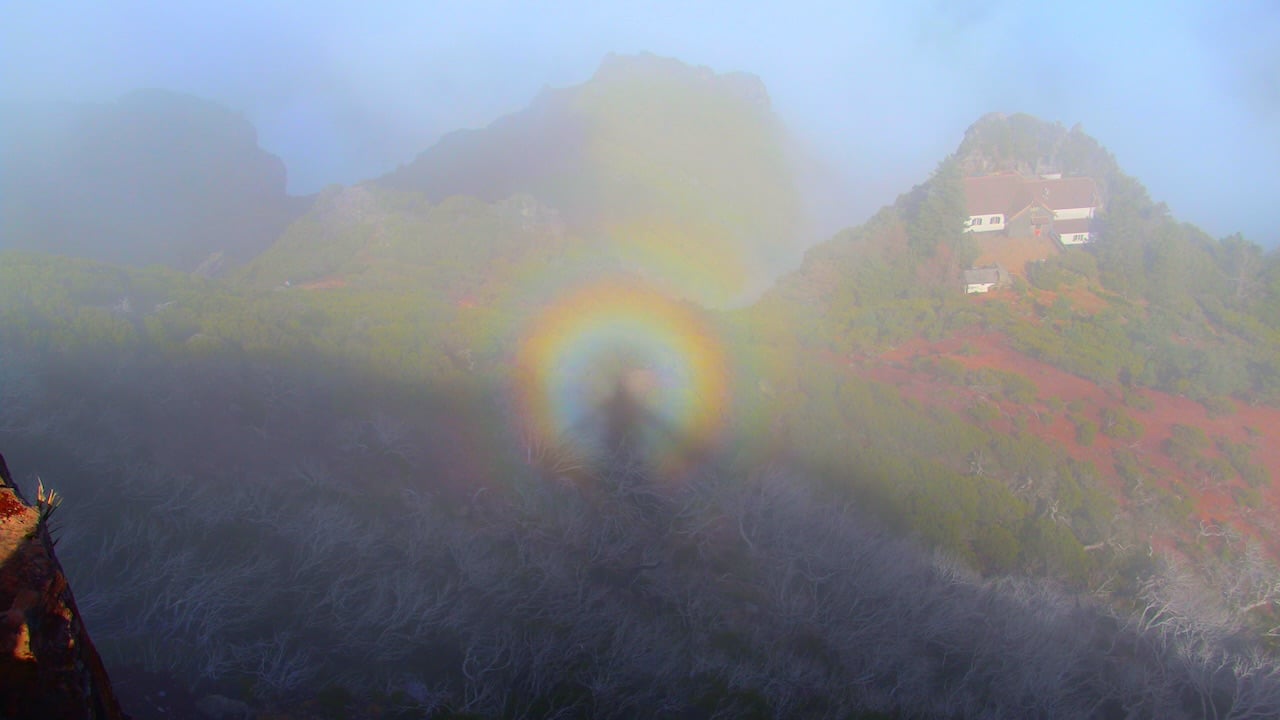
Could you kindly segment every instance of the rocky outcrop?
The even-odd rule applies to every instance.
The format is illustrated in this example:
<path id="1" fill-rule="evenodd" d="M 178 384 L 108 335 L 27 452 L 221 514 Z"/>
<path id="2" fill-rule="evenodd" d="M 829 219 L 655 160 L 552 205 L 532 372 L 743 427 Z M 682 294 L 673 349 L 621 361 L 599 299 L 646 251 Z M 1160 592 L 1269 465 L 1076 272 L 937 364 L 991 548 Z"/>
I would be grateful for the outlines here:
<path id="1" fill-rule="evenodd" d="M 0 717 L 7 720 L 68 718 L 102 720 L 127 718 L 118 705 L 107 674 L 83 624 L 67 580 L 54 553 L 53 543 L 39 509 L 29 505 L 20 495 L 0 455 Z"/>

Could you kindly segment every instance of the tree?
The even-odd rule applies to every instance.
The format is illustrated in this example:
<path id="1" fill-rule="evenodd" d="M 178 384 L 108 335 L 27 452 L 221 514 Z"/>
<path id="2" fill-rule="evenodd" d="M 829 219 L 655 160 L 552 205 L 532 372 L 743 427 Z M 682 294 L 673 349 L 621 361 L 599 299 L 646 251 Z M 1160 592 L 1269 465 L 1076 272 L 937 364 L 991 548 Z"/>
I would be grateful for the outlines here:
<path id="1" fill-rule="evenodd" d="M 1013 569 L 1021 549 L 1015 536 L 1005 527 L 998 525 L 988 525 L 979 530 L 972 544 L 974 551 L 986 572 L 994 574 L 1002 574 Z"/>
<path id="2" fill-rule="evenodd" d="M 1263 290 L 1262 275 L 1265 268 L 1262 248 L 1255 244 L 1244 239 L 1241 234 L 1237 233 L 1220 240 L 1215 249 L 1215 258 L 1228 282 L 1227 295 L 1236 307 L 1247 307 Z"/>
<path id="3" fill-rule="evenodd" d="M 912 194 L 915 205 L 908 210 L 909 219 L 907 229 L 909 245 L 919 258 L 932 258 L 942 248 L 951 255 L 953 268 L 970 263 L 972 252 L 967 236 L 964 232 L 964 223 L 967 217 L 959 164 L 952 155 L 940 162 L 929 182 L 915 189 Z"/>

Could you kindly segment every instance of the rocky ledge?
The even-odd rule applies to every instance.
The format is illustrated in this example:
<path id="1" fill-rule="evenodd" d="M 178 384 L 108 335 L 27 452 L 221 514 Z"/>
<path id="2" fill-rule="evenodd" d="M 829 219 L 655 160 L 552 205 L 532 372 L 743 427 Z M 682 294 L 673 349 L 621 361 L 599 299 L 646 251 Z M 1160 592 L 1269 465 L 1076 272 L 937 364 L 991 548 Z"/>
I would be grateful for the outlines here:
<path id="1" fill-rule="evenodd" d="M 49 505 L 38 501 L 34 508 L 18 492 L 2 456 L 0 456 L 0 717 L 9 720 L 89 719 L 110 720 L 127 718 L 119 706 L 105 669 L 86 631 L 67 580 L 54 552 L 54 545 L 40 511 Z"/>

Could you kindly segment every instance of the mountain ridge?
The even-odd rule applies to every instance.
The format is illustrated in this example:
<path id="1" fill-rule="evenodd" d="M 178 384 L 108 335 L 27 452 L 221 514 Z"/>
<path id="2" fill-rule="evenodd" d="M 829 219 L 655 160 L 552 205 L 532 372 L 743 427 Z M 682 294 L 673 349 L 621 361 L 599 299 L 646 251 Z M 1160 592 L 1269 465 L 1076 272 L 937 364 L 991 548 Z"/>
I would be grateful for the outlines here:
<path id="1" fill-rule="evenodd" d="M 692 716 L 872 712 L 949 716 L 1025 714 L 1030 694 L 1042 716 L 1097 712 L 1176 717 L 1252 703 L 1273 715 L 1280 693 L 1266 648 L 1279 594 L 1265 523 L 1280 505 L 1266 469 L 1279 461 L 1259 430 L 1276 408 L 1242 409 L 1248 398 L 1276 402 L 1260 363 L 1276 361 L 1272 279 L 1245 245 L 1217 242 L 1175 221 L 1120 175 L 1111 181 L 1098 245 L 1067 250 L 1027 267 L 1005 291 L 966 297 L 956 277 L 973 253 L 963 229 L 964 169 L 1040 168 L 1042 145 L 1061 155 L 1057 128 L 996 117 L 960 152 L 870 220 L 811 249 L 801 267 L 755 305 L 724 312 L 613 297 L 597 272 L 642 265 L 571 226 L 562 209 L 524 192 L 489 200 L 368 183 L 327 189 L 267 252 L 225 279 L 8 252 L 0 258 L 0 426 L 36 467 L 62 469 L 59 486 L 83 500 L 60 550 L 98 594 L 102 644 L 122 663 L 140 656 L 180 678 L 287 708 L 322 694 L 336 716 L 373 697 L 427 712 L 535 713 L 561 703 L 587 717 L 611 707 L 619 718 L 671 706 Z M 672 436 L 694 467 L 665 473 L 624 440 L 655 416 L 623 392 L 682 390 L 682 362 L 724 378 L 673 394 L 682 410 L 716 410 L 713 448 Z M 599 419 L 602 410 L 619 452 L 583 451 L 557 437 L 556 415 Z M 657 358 L 612 358 L 629 373 L 616 383 L 596 369 L 620 334 Z M 565 382 L 542 388 L 537 377 L 566 367 Z M 1137 264 L 1113 269 L 1101 261 L 1111 253 Z M 1179 292 L 1150 288 L 1180 276 Z M 694 87 L 700 73 L 674 69 Z M 664 220 L 689 221 L 675 206 Z"/>
<path id="2" fill-rule="evenodd" d="M 721 74 L 654 55 L 626 56 L 611 55 L 589 81 L 572 87 L 544 90 L 525 110 L 497 119 L 485 129 L 453 132 L 408 164 L 373 182 L 388 188 L 421 192 L 433 203 L 455 194 L 470 194 L 492 203 L 522 192 L 559 211 L 572 228 L 609 251 L 619 253 L 640 272 L 663 284 L 664 265 L 679 257 L 689 277 L 699 274 L 718 278 L 723 286 L 712 291 L 688 279 L 674 283 L 673 292 L 715 306 L 738 303 L 762 290 L 780 266 L 795 264 L 809 232 L 784 129 L 772 112 L 763 83 L 744 73 Z"/>

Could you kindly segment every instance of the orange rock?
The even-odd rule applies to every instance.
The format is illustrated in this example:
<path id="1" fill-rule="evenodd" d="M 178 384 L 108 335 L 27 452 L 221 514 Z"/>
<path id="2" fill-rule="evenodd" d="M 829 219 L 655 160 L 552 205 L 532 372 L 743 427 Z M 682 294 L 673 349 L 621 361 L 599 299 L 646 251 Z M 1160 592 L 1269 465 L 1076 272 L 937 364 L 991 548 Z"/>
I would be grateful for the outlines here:
<path id="1" fill-rule="evenodd" d="M 0 455 L 0 716 L 8 720 L 70 718 L 117 720 L 128 718 L 119 707 L 104 667 L 84 627 L 46 527 L 39 522 L 39 513 L 18 495 Z"/>

